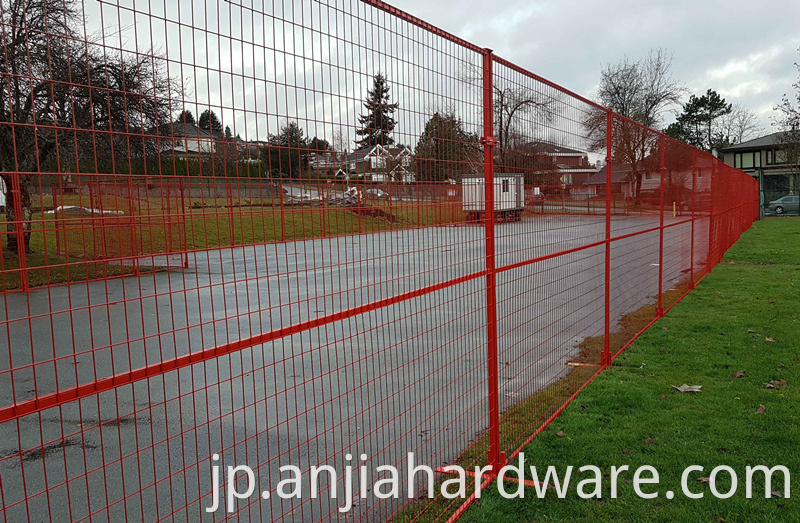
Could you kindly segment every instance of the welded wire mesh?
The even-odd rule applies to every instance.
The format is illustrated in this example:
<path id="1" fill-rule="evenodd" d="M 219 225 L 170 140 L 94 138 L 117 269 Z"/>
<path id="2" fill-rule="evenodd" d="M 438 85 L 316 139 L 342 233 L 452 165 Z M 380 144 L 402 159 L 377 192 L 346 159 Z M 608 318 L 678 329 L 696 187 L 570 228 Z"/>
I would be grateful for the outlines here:
<path id="1" fill-rule="evenodd" d="M 445 519 L 463 509 L 463 499 L 420 499 L 422 485 L 402 481 L 399 500 L 344 493 L 345 479 L 323 481 L 319 498 L 275 496 L 283 465 L 296 465 L 307 490 L 313 466 L 403 466 L 412 451 L 418 464 L 498 465 L 521 449 L 599 370 L 697 283 L 759 214 L 756 181 L 709 155 L 640 126 L 519 67 L 376 0 L 279 1 L 2 0 L 0 161 L 6 224 L 0 234 L 2 353 L 0 360 L 0 499 L 3 520 L 187 520 L 237 518 L 248 520 L 332 520 L 349 500 L 355 520 Z M 212 484 L 212 466 L 242 465 L 254 468 L 260 489 L 228 511 L 204 512 L 223 487 Z M 370 491 L 381 475 L 366 480 Z"/>

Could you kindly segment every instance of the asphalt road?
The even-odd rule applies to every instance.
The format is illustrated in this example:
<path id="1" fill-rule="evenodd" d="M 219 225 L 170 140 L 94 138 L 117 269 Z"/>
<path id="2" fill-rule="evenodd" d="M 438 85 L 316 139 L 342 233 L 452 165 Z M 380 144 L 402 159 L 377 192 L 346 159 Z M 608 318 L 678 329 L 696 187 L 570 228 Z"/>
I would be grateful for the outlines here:
<path id="1" fill-rule="evenodd" d="M 408 452 L 434 467 L 449 462 L 486 428 L 486 282 L 482 277 L 369 312 L 241 350 L 0 425 L 0 477 L 6 520 L 94 520 L 223 519 L 223 509 L 213 516 L 203 512 L 211 497 L 197 498 L 211 489 L 211 454 L 220 452 L 222 465 L 259 464 L 257 492 L 277 487 L 281 465 L 331 465 L 343 471 L 346 453 L 368 455 L 367 466 L 403 463 Z M 0 344 L 12 361 L 0 361 L 0 372 L 16 369 L 0 378 L 0 407 L 343 310 L 485 269 L 484 230 L 476 226 L 447 226 L 190 253 L 190 268 L 4 295 L 0 313 L 3 331 Z M 598 246 L 497 274 L 500 408 L 508 407 L 569 372 L 566 364 L 583 338 L 603 333 L 604 246 Z M 603 240 L 604 216 L 539 216 L 520 222 L 496 226 L 497 267 Z M 658 284 L 658 231 L 615 242 L 612 249 L 612 308 L 614 320 L 655 300 Z M 339 499 L 304 500 L 258 502 L 239 513 L 239 519 L 319 519 L 332 516 L 343 501 L 340 482 Z M 664 290 L 687 278 L 690 225 L 665 229 Z M 625 234 L 658 226 L 658 216 L 614 216 L 614 234 Z M 400 505 L 396 502 L 358 504 L 350 516 L 383 521 Z M 708 220 L 697 219 L 695 264 L 704 260 Z M 168 266 L 163 258 L 140 262 Z"/>

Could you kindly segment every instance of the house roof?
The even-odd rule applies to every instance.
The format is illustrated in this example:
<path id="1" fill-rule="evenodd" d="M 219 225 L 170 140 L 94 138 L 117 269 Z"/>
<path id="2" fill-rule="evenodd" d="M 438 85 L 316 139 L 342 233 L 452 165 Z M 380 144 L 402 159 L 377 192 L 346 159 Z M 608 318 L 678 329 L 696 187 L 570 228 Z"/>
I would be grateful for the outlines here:
<path id="1" fill-rule="evenodd" d="M 612 165 L 612 183 L 623 183 L 629 180 L 631 168 L 628 164 L 622 164 L 615 162 Z M 608 165 L 607 164 L 586 180 L 585 185 L 601 185 L 606 184 L 606 181 Z"/>
<path id="2" fill-rule="evenodd" d="M 757 150 L 781 145 L 782 139 L 787 133 L 783 131 L 778 132 L 747 141 L 721 149 L 720 153 L 731 152 Z"/>
<path id="3" fill-rule="evenodd" d="M 373 150 L 378 146 L 363 147 L 358 149 L 353 152 L 348 154 L 345 158 L 345 162 L 351 162 L 358 161 L 362 160 L 371 154 Z"/>
<path id="4" fill-rule="evenodd" d="M 523 148 L 529 148 L 536 152 L 543 154 L 554 156 L 587 156 L 586 152 L 564 146 L 546 142 L 531 142 L 524 144 Z"/>
<path id="5" fill-rule="evenodd" d="M 346 156 L 346 162 L 360 161 L 372 154 L 375 149 L 379 147 L 387 152 L 380 154 L 387 155 L 393 158 L 395 158 L 405 153 L 411 155 L 412 153 L 408 147 L 392 145 L 393 146 L 373 145 L 375 146 L 363 147 Z"/>
<path id="6" fill-rule="evenodd" d="M 172 122 L 156 127 L 153 133 L 161 137 L 173 137 L 178 138 L 182 137 L 211 140 L 211 134 L 199 128 L 194 125 L 183 122 Z"/>

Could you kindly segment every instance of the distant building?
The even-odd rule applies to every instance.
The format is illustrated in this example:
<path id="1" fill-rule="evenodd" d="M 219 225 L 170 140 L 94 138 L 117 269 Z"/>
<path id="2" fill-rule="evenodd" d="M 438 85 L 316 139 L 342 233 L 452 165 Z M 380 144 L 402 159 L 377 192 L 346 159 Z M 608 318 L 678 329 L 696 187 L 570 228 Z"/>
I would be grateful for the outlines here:
<path id="1" fill-rule="evenodd" d="M 316 152 L 316 151 L 308 154 L 308 160 L 309 168 L 313 171 L 337 171 L 344 166 L 343 154 L 333 151 L 324 151 Z"/>
<path id="2" fill-rule="evenodd" d="M 346 165 L 347 169 L 350 173 L 359 174 L 379 172 L 389 172 L 399 165 L 406 169 L 410 168 L 413 160 L 413 153 L 408 147 L 400 146 L 388 146 L 376 145 L 371 147 L 361 148 L 346 156 Z"/>
<path id="3" fill-rule="evenodd" d="M 783 146 L 783 142 L 786 132 L 777 132 L 719 150 L 725 164 L 742 170 L 752 176 L 757 177 L 759 171 L 763 171 L 765 177 L 774 176 L 786 176 L 796 181 L 797 173 L 796 166 L 787 163 L 787 155 Z M 793 185 L 794 190 L 798 189 L 797 185 Z"/>
<path id="4" fill-rule="evenodd" d="M 171 155 L 184 159 L 197 158 L 215 153 L 215 143 L 211 134 L 191 124 L 179 122 L 174 122 L 162 125 L 156 128 L 154 133 L 157 137 L 159 151 L 163 154 Z"/>
<path id="5" fill-rule="evenodd" d="M 583 185 L 589 177 L 593 175 L 598 169 L 590 163 L 587 152 L 547 142 L 531 142 L 521 146 L 520 151 L 526 154 L 533 154 L 549 161 L 543 162 L 535 162 L 552 169 L 562 185 L 573 186 Z"/>
<path id="6" fill-rule="evenodd" d="M 795 166 L 789 163 L 783 142 L 785 135 L 784 131 L 770 134 L 719 150 L 725 164 L 737 168 L 754 177 L 759 178 L 759 172 L 763 172 L 763 190 L 765 203 L 781 197 L 800 193 L 800 174 Z"/>

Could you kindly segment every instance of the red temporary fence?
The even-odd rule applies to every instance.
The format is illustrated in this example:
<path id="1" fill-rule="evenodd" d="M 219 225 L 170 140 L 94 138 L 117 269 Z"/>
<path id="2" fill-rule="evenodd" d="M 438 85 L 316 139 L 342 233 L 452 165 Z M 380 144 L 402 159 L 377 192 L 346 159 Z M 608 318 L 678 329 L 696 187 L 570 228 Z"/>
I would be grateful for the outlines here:
<path id="1" fill-rule="evenodd" d="M 0 503 L 3 520 L 321 520 L 337 518 L 346 507 L 354 520 L 445 520 L 458 517 L 473 500 L 428 493 L 426 481 L 402 478 L 398 497 L 375 497 L 384 464 L 404 468 L 409 457 L 436 470 L 436 486 L 449 477 L 444 465 L 489 466 L 484 485 L 642 332 L 695 287 L 758 216 L 758 182 L 712 156 L 632 121 L 378 0 L 132 2 L 101 0 L 2 0 L 0 158 L 7 225 L 0 234 L 3 352 L 0 368 Z M 242 464 L 254 469 L 255 495 L 228 505 L 217 471 Z M 288 465 L 296 466 L 302 496 L 280 496 Z M 345 490 L 347 466 L 370 471 L 359 480 L 365 490 Z M 319 496 L 308 495 L 321 466 L 330 466 L 339 476 L 321 475 Z M 233 484 L 244 493 L 246 475 L 238 474 Z M 221 508 L 206 512 L 218 495 Z"/>

